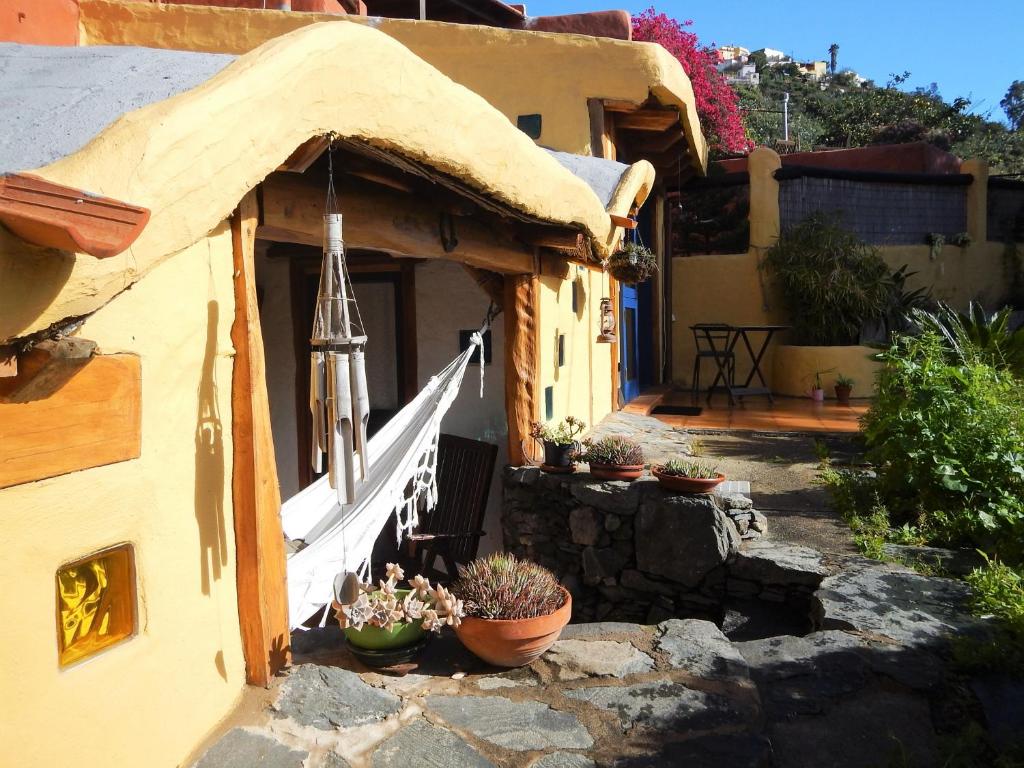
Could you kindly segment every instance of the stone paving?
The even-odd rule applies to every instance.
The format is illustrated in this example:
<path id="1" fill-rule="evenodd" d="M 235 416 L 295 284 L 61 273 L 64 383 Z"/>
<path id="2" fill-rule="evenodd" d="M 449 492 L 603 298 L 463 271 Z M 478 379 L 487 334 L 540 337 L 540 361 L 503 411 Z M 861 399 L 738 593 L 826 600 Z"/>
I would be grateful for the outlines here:
<path id="1" fill-rule="evenodd" d="M 949 636 L 987 632 L 985 624 L 967 613 L 961 582 L 920 575 L 902 567 L 851 557 L 832 561 L 815 596 L 815 630 L 804 636 L 782 635 L 733 643 L 713 622 L 678 618 L 651 625 L 616 622 L 570 625 L 548 653 L 524 669 L 501 670 L 475 659 L 450 632 L 432 641 L 414 672 L 400 678 L 362 668 L 344 649 L 337 627 L 295 635 L 295 665 L 276 683 L 276 702 L 264 716 L 224 734 L 196 763 L 197 768 L 230 768 L 246 766 L 324 768 L 488 767 L 565 768 L 684 766 L 691 768 L 861 768 L 941 765 L 941 740 L 971 717 L 1009 738 L 1024 725 L 1020 685 L 992 679 L 966 680 L 948 664 Z M 789 577 L 800 578 L 801 562 L 810 570 L 803 578 L 821 579 L 821 560 L 791 552 Z M 771 568 L 781 559 L 764 557 Z"/>

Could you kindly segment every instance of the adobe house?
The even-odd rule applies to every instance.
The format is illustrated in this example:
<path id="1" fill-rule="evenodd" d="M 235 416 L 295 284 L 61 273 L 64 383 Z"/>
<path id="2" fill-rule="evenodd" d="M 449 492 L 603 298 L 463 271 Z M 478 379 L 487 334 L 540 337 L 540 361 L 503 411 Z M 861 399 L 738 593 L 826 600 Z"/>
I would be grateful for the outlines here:
<path id="1" fill-rule="evenodd" d="M 2 572 L 18 589 L 4 592 L 0 651 L 12 664 L 0 717 L 20 737 L 16 762 L 60 765 L 71 742 L 82 763 L 176 765 L 231 708 L 245 682 L 262 685 L 288 658 L 288 631 L 280 499 L 308 480 L 299 475 L 301 358 L 309 337 L 301 315 L 310 249 L 317 247 L 330 146 L 357 291 L 375 313 L 378 411 L 398 405 L 459 348 L 461 330 L 475 329 L 492 300 L 504 310 L 492 328 L 492 359 L 484 405 L 470 391 L 455 428 L 478 436 L 492 425 L 512 460 L 531 419 L 542 418 L 548 386 L 553 409 L 584 403 L 594 422 L 614 407 L 618 373 L 612 346 L 597 344 L 600 298 L 616 292 L 601 266 L 656 185 L 654 167 L 641 157 L 628 164 L 544 150 L 483 97 L 446 76 L 395 36 L 361 23 L 307 23 L 269 35 L 267 19 L 291 22 L 289 13 L 233 10 L 267 33 L 265 42 L 228 54 L 117 46 L 50 47 L 0 44 L 5 80 L 0 98 L 21 108 L 4 110 L 0 168 L 0 496 L 9 548 Z M 642 137 L 666 135 L 690 173 L 700 173 L 705 158 L 688 82 L 678 65 L 657 48 L 610 40 L 621 70 L 607 92 L 622 102 L 595 106 L 585 93 L 543 115 L 570 142 L 615 147 L 607 124 L 634 114 Z M 560 58 L 565 83 L 607 52 L 588 38 L 495 30 Z M 57 701 L 70 717 L 54 740 L 49 714 Z M 445 25 L 429 23 L 421 37 L 439 49 Z M 142 5 L 134 11 L 179 12 L 190 8 Z M 112 724 L 132 723 L 110 739 Z M 557 92 L 549 77 L 538 90 Z M 90 99 L 69 98 L 69 87 Z"/>

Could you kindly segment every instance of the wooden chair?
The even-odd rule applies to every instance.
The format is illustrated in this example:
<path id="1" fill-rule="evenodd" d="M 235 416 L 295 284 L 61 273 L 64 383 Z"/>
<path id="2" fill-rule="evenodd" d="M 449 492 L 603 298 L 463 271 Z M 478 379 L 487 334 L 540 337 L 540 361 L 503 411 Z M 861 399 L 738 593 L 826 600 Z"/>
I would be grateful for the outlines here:
<path id="1" fill-rule="evenodd" d="M 709 358 L 719 366 L 725 369 L 727 379 L 721 384 L 727 386 L 732 384 L 735 374 L 735 354 L 727 349 L 731 336 L 731 328 L 728 324 L 707 323 L 690 326 L 694 338 L 695 352 L 691 382 L 691 401 L 696 404 L 699 396 L 701 364 L 703 359 Z M 720 369 L 715 369 L 716 376 L 708 390 L 708 401 L 722 374 Z"/>
<path id="2" fill-rule="evenodd" d="M 418 530 L 409 537 L 411 553 L 407 561 L 406 574 L 410 577 L 418 572 L 436 580 L 451 581 L 458 577 L 456 565 L 469 563 L 476 557 L 480 538 L 484 535 L 483 524 L 498 449 L 497 445 L 442 433 L 439 438 L 437 476 L 439 498 L 436 508 L 431 512 L 422 516 Z M 441 558 L 447 576 L 433 568 L 437 558 Z"/>

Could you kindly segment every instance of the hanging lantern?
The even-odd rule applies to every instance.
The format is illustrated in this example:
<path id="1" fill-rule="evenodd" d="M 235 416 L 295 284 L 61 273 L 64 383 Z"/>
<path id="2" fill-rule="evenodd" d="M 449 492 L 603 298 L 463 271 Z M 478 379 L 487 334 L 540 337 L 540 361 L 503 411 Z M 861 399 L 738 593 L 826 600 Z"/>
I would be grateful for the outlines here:
<path id="1" fill-rule="evenodd" d="M 610 298 L 604 297 L 600 301 L 601 323 L 601 332 L 596 340 L 601 343 L 614 343 L 617 341 L 615 316 Z"/>
<path id="2" fill-rule="evenodd" d="M 356 501 L 357 484 L 366 478 L 369 467 L 369 458 L 366 450 L 369 401 L 365 369 L 364 350 L 367 339 L 352 290 L 345 259 L 342 235 L 342 216 L 338 211 L 331 172 L 324 224 L 324 253 L 311 338 L 310 406 L 313 422 L 312 466 L 316 472 L 322 472 L 322 453 L 327 453 L 329 483 L 337 492 L 338 504 L 345 505 Z"/>

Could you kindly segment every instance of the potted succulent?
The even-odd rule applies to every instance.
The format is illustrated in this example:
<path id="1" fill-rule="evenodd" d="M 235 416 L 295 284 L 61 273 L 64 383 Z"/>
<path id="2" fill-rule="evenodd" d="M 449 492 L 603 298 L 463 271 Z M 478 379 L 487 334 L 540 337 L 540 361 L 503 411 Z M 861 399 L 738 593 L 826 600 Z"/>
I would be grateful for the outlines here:
<path id="1" fill-rule="evenodd" d="M 511 554 L 495 553 L 459 568 L 459 579 L 452 587 L 452 593 L 465 605 L 465 616 L 455 628 L 456 634 L 465 646 L 481 659 L 497 666 L 516 667 L 526 665 L 544 653 L 558 638 L 571 616 L 572 602 L 569 592 L 561 585 L 550 571 L 530 561 L 518 559 Z"/>
<path id="2" fill-rule="evenodd" d="M 577 439 L 583 432 L 585 428 L 584 422 L 572 416 L 567 416 L 562 421 L 552 424 L 546 424 L 539 422 L 533 422 L 531 430 L 531 437 L 542 445 L 544 454 L 542 468 L 548 471 L 572 471 L 575 463 L 574 458 L 582 446 Z"/>
<path id="3" fill-rule="evenodd" d="M 458 627 L 464 612 L 462 602 L 454 597 L 443 586 L 431 587 L 429 580 L 419 574 L 408 581 L 409 588 L 398 588 L 398 583 L 405 577 L 402 567 L 389 562 L 386 567 L 387 579 L 376 584 L 361 584 L 356 598 L 349 603 L 340 602 L 338 595 L 333 603 L 339 625 L 344 631 L 349 649 L 361 661 L 371 667 L 390 666 L 410 661 L 429 641 L 428 632 L 439 632 L 446 626 Z"/>
<path id="4" fill-rule="evenodd" d="M 839 404 L 844 405 L 849 405 L 854 384 L 854 380 L 840 373 L 836 379 L 835 386 L 834 386 L 836 398 Z"/>
<path id="5" fill-rule="evenodd" d="M 639 243 L 627 242 L 617 251 L 611 255 L 606 264 L 609 274 L 618 281 L 629 284 L 636 284 L 647 280 L 658 269 L 657 258 L 650 249 Z"/>
<path id="6" fill-rule="evenodd" d="M 684 493 L 708 493 L 726 479 L 725 475 L 718 471 L 716 467 L 704 462 L 679 459 L 673 459 L 662 465 L 652 467 L 652 472 L 657 479 L 662 488 L 670 491 Z"/>
<path id="7" fill-rule="evenodd" d="M 609 436 L 596 441 L 586 440 L 583 444 L 583 448 L 578 457 L 589 464 L 591 473 L 597 478 L 605 480 L 619 480 L 630 481 L 640 477 L 644 469 L 644 456 L 641 447 L 633 441 L 621 436 Z"/>

